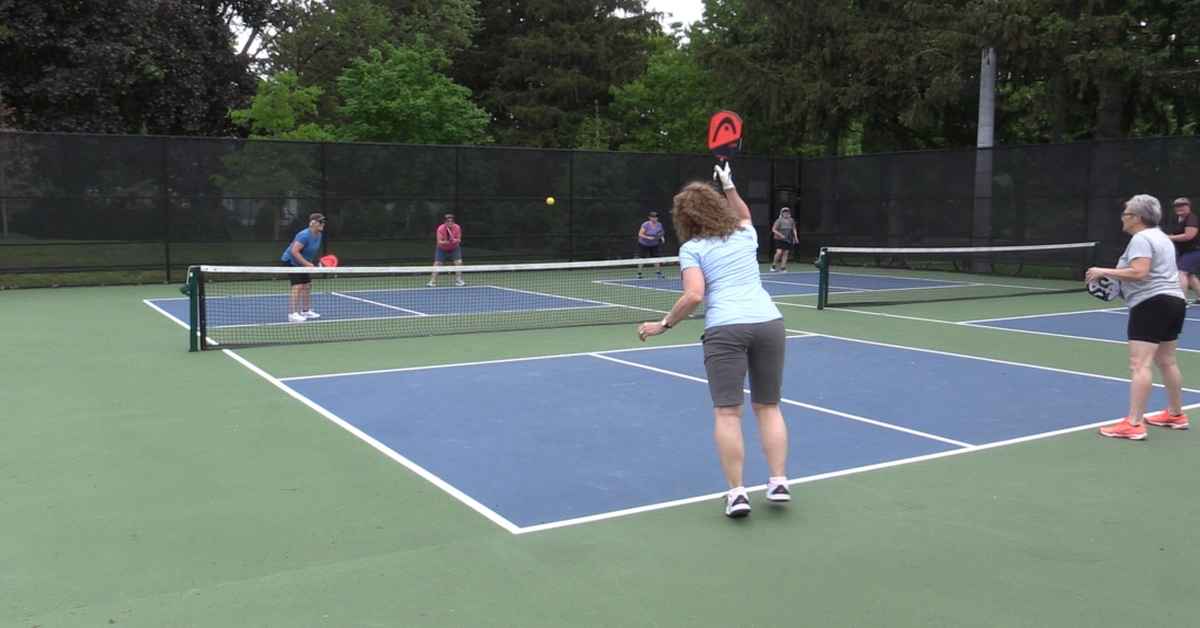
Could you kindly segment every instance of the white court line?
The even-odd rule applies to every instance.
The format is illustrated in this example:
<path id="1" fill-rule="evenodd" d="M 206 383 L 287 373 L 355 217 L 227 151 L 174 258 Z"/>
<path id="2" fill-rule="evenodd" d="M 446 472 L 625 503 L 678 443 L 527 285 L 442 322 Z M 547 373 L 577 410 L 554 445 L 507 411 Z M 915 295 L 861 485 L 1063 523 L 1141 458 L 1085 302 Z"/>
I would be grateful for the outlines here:
<path id="1" fill-rule="evenodd" d="M 297 325 L 314 325 L 376 320 L 407 320 L 415 318 L 431 318 L 482 315 L 500 313 L 528 312 L 569 311 L 577 310 L 596 309 L 612 306 L 600 304 L 595 305 L 582 305 L 569 307 L 553 308 L 486 310 L 467 312 L 456 312 L 436 314 L 426 314 L 403 316 L 398 315 L 392 316 L 341 318 L 334 318 L 328 315 L 318 319 L 309 319 L 300 323 L 294 323 L 290 321 L 283 321 L 260 323 L 244 323 L 221 325 L 208 324 L 208 329 L 221 329 Z"/>
<path id="2" fill-rule="evenodd" d="M 550 298 L 596 304 L 598 305 L 591 307 L 612 307 L 630 309 L 665 314 L 669 313 L 669 310 L 661 310 L 629 305 L 619 304 L 589 299 L 562 296 L 548 293 L 496 286 L 491 286 L 498 289 Z M 584 305 L 577 308 L 536 308 L 527 311 L 538 311 L 558 309 L 586 309 Z"/>
<path id="3" fill-rule="evenodd" d="M 981 324 L 975 324 L 980 321 L 954 321 L 924 317 L 870 311 L 851 308 L 837 307 L 823 310 L 914 321 L 990 330 L 1004 332 L 1037 335 L 1093 342 L 1097 342 L 1126 345 L 1126 341 L 1115 340 L 1088 336 L 1081 336 Z M 815 310 L 817 305 L 779 301 L 773 301 L 778 305 Z M 1193 349 L 1178 347 L 1176 351 L 1191 353 L 1200 353 L 1200 349 Z M 1023 318 L 1051 317 L 1058 315 L 1052 313 L 1018 317 Z M 1005 319 L 989 319 L 996 321 Z"/>
<path id="4" fill-rule="evenodd" d="M 225 348 L 222 352 L 288 395 L 304 404 L 328 420 L 349 432 L 378 451 L 407 468 L 494 523 L 513 534 L 521 530 L 518 526 L 442 479 L 336 415 L 319 404 L 293 389 L 241 356 Z"/>
<path id="5" fill-rule="evenodd" d="M 676 294 L 682 293 L 682 290 L 655 287 L 651 286 L 632 285 L 623 282 L 628 281 L 645 281 L 636 279 L 627 280 L 617 279 L 600 279 L 592 281 L 594 283 L 609 286 L 668 292 Z"/>
<path id="6" fill-rule="evenodd" d="M 611 353 L 658 350 L 699 346 L 703 343 L 694 342 L 666 345 L 659 345 L 640 347 L 617 348 L 597 351 L 587 351 L 568 353 L 550 354 L 478 361 L 391 368 L 361 371 L 334 373 L 279 378 L 285 382 L 303 380 L 413 371 L 459 367 L 498 364 L 549 359 L 587 356 L 597 353 L 605 354 Z M 787 338 L 803 338 L 816 335 L 811 333 L 798 331 L 788 333 Z"/>
<path id="7" fill-rule="evenodd" d="M 908 428 L 885 422 L 788 399 L 782 398 L 780 403 L 802 407 L 819 412 L 873 425 L 879 427 L 945 443 L 961 447 L 972 447 L 972 444 L 925 432 Z M 598 353 L 591 353 L 593 357 L 625 365 L 696 382 L 708 384 L 706 379 L 678 372 L 629 361 Z M 750 394 L 751 390 L 743 388 L 744 393 Z"/>
<path id="8" fill-rule="evenodd" d="M 155 310 L 159 313 L 186 329 L 190 332 L 191 328 L 189 324 L 177 318 L 163 309 L 153 302 L 153 301 L 162 299 L 149 300 L 151 299 L 143 299 L 143 303 Z"/>
<path id="9" fill-rule="evenodd" d="M 183 321 L 159 307 L 149 299 L 143 299 L 143 303 L 155 310 L 173 322 L 174 322 L 188 331 L 190 336 L 191 330 L 190 324 Z M 214 346 L 219 346 L 220 343 L 210 338 L 206 338 L 207 344 Z"/>
<path id="10" fill-rule="evenodd" d="M 1126 309 L 1123 307 L 1115 307 L 1111 308 L 1097 308 L 1062 312 L 1022 315 L 960 321 L 955 321 L 959 324 L 971 324 L 1038 318 L 1052 316 L 1066 316 L 1093 313 L 1094 312 L 1121 312 Z"/>
<path id="11" fill-rule="evenodd" d="M 1083 336 L 1059 333 L 1016 328 L 1010 328 L 990 325 L 985 323 L 978 324 L 970 323 L 960 323 L 960 325 L 981 329 L 1007 331 L 1043 336 L 1097 342 L 1120 345 L 1127 345 L 1127 341 L 1089 336 Z M 1200 349 L 1195 349 L 1180 347 L 1177 346 L 1176 351 L 1188 353 L 1200 353 Z"/>
<path id="12" fill-rule="evenodd" d="M 961 455 L 1083 431 L 1114 423 L 1120 418 L 1102 421 L 989 443 L 867 465 L 790 479 L 787 485 L 792 486 L 927 461 Z M 630 508 L 520 528 L 515 534 L 526 534 L 606 520 L 685 505 L 724 498 L 725 491 L 710 494 Z M 747 486 L 747 492 L 765 491 L 766 485 Z M 1185 410 L 1200 407 L 1200 403 L 1182 406 Z"/>
<path id="13" fill-rule="evenodd" d="M 401 307 L 387 304 L 369 299 L 349 295 L 338 292 L 330 292 L 331 295 L 344 298 L 369 304 L 386 308 L 415 315 L 419 317 L 424 316 L 429 316 L 429 314 L 422 312 Z"/>
<path id="14" fill-rule="evenodd" d="M 1004 360 L 999 359 L 910 346 L 892 344 L 878 341 L 851 338 L 822 333 L 810 333 L 814 337 L 824 337 L 849 342 L 879 346 L 895 349 L 926 353 L 993 363 L 1009 366 L 1021 367 L 1099 379 L 1129 383 L 1130 379 L 1118 377 L 1026 363 Z M 1181 390 L 1192 393 L 1200 393 L 1200 390 L 1185 388 Z M 1163 384 L 1153 384 L 1154 387 L 1162 388 Z M 980 328 L 992 329 L 981 325 Z M 789 329 L 789 334 L 794 331 Z"/>

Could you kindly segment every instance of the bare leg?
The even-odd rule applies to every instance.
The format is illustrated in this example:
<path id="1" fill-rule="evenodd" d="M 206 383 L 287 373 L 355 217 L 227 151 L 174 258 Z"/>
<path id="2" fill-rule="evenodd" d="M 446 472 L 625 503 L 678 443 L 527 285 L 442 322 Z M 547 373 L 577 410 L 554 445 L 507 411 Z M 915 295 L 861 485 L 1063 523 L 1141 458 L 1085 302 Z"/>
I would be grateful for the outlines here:
<path id="1" fill-rule="evenodd" d="M 752 403 L 758 421 L 762 447 L 768 463 L 770 475 L 774 477 L 785 476 L 788 445 L 788 432 L 778 404 L 764 404 Z"/>
<path id="2" fill-rule="evenodd" d="M 296 313 L 302 311 L 300 308 L 302 297 L 303 284 L 296 284 L 291 286 L 289 302 L 289 313 Z"/>
<path id="3" fill-rule="evenodd" d="M 781 260 L 779 268 L 782 270 L 786 268 L 788 260 L 789 254 L 789 249 L 780 249 L 781 256 Z"/>
<path id="4" fill-rule="evenodd" d="M 1168 409 L 1171 415 L 1177 415 L 1182 414 L 1181 394 L 1182 384 L 1182 376 L 1176 360 L 1177 341 L 1159 343 L 1154 355 L 1154 361 L 1160 371 L 1168 396 Z"/>
<path id="5" fill-rule="evenodd" d="M 312 309 L 311 304 L 311 284 L 302 284 L 300 293 L 301 309 L 300 311 L 309 311 Z"/>
<path id="6" fill-rule="evenodd" d="M 741 406 L 714 407 L 715 422 L 714 435 L 722 468 L 728 483 L 731 488 L 743 486 L 742 476 L 744 459 L 744 450 L 743 437 L 740 423 L 742 410 Z"/>
<path id="7" fill-rule="evenodd" d="M 1148 342 L 1130 340 L 1129 345 L 1130 367 L 1131 372 L 1130 401 L 1128 420 L 1133 426 L 1142 424 L 1147 399 L 1152 385 L 1152 372 L 1151 365 L 1159 345 Z M 1178 396 L 1174 402 L 1178 404 Z"/>
<path id="8" fill-rule="evenodd" d="M 1188 274 L 1191 287 L 1196 296 L 1200 299 L 1200 277 L 1193 273 Z M 1185 300 L 1186 298 L 1186 289 L 1185 291 Z"/>
<path id="9" fill-rule="evenodd" d="M 463 262 L 461 258 L 454 260 L 454 265 L 456 266 L 457 280 L 462 283 L 462 274 L 461 267 Z"/>
<path id="10" fill-rule="evenodd" d="M 433 266 L 434 268 L 431 275 L 430 284 L 435 284 L 438 274 L 438 269 L 443 263 L 439 261 L 434 261 Z"/>

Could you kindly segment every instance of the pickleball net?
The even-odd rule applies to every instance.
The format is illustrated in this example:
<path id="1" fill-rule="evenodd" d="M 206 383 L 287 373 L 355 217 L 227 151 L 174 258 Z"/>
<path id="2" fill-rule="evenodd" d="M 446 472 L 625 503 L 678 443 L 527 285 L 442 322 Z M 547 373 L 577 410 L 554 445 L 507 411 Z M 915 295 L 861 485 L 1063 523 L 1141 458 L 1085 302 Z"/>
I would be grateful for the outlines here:
<path id="1" fill-rule="evenodd" d="M 324 268 L 197 266 L 190 268 L 186 290 L 189 295 L 191 349 L 326 342 L 628 323 L 660 319 L 672 306 L 682 290 L 678 257 L 666 257 L 641 260 L 439 267 L 435 284 L 431 286 L 432 267 L 348 267 Z M 297 302 L 292 281 L 306 276 L 311 302 Z M 703 317 L 703 306 L 692 315 Z"/>
<path id="2" fill-rule="evenodd" d="M 816 263 L 819 272 L 817 308 L 847 306 L 868 306 L 1002 298 L 1081 292 L 1085 289 L 1082 280 L 1087 267 L 1096 263 L 1096 242 L 1014 246 L 965 247 L 911 247 L 889 248 L 855 247 L 822 247 Z"/>

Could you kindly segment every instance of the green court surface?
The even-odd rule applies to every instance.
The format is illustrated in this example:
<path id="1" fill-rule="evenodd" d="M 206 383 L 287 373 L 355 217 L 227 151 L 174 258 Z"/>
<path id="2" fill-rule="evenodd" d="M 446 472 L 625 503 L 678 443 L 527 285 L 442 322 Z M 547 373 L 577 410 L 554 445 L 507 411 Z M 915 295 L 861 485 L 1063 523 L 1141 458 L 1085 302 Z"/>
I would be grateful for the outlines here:
<path id="1" fill-rule="evenodd" d="M 100 626 L 689 626 L 1193 626 L 1200 611 L 1195 581 L 1200 549 L 1190 530 L 1199 518 L 1200 441 L 1193 432 L 1153 431 L 1147 443 L 1111 441 L 1089 429 L 953 456 L 796 484 L 793 503 L 784 511 L 757 507 L 747 521 L 729 521 L 715 499 L 527 534 L 511 534 L 319 415 L 221 351 L 188 354 L 184 330 L 144 304 L 143 299 L 179 296 L 174 285 L 0 291 L 4 360 L 0 362 L 0 400 L 5 426 L 0 453 L 0 625 L 17 627 Z M 1119 377 L 1127 375 L 1124 345 L 959 325 L 956 321 L 1099 308 L 1103 304 L 1077 293 L 817 310 L 811 297 L 781 297 L 788 328 Z M 243 349 L 236 353 L 276 377 L 639 347 L 632 325 Z M 662 344 L 695 342 L 703 326 L 692 320 L 671 331 Z M 1200 376 L 1200 353 L 1180 355 L 1186 383 Z M 820 440 L 821 434 L 792 424 L 791 441 Z M 712 417 L 699 414 L 694 429 L 707 435 Z M 821 356 L 792 352 L 788 360 L 821 360 Z M 554 482 L 554 477 L 527 477 L 524 482 Z M 969 413 L 972 399 L 956 400 Z"/>

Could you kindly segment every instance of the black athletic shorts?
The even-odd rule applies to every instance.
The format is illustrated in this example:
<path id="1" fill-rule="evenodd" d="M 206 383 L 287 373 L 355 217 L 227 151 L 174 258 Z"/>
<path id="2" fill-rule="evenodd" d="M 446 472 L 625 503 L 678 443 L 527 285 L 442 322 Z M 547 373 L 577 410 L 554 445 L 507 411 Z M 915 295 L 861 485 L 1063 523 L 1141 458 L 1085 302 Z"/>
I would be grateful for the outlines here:
<path id="1" fill-rule="evenodd" d="M 1186 313 L 1186 301 L 1174 295 L 1160 294 L 1139 303 L 1130 310 L 1127 330 L 1128 340 L 1156 343 L 1176 341 L 1181 333 Z"/>
<path id="2" fill-rule="evenodd" d="M 775 239 L 775 248 L 778 249 L 790 250 L 794 244 L 792 242 L 785 240 Z"/>
<path id="3" fill-rule="evenodd" d="M 289 281 L 291 285 L 301 285 L 310 284 L 312 279 L 311 274 L 302 274 L 298 273 L 296 274 L 288 274 Z M 293 265 L 287 262 L 281 262 L 281 265 L 288 267 L 293 267 Z"/>
<path id="4" fill-rule="evenodd" d="M 639 250 L 639 258 L 650 258 L 661 257 L 661 245 L 645 245 L 640 243 L 638 244 Z"/>

